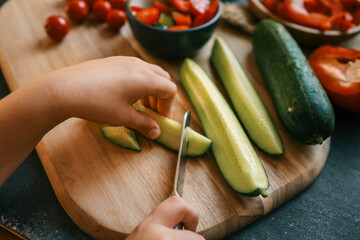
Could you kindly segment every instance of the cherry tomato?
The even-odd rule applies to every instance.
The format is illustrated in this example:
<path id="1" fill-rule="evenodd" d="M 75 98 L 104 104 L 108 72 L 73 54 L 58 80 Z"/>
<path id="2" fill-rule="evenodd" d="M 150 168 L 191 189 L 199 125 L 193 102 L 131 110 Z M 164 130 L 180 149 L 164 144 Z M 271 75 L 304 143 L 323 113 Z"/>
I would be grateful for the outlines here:
<path id="1" fill-rule="evenodd" d="M 110 3 L 113 9 L 116 9 L 125 10 L 126 4 L 126 0 L 109 0 Z"/>
<path id="2" fill-rule="evenodd" d="M 71 0 L 73 1 L 68 1 L 65 6 L 65 11 L 67 15 L 69 18 L 70 19 L 75 22 L 81 22 L 86 18 L 89 11 L 89 8 L 87 4 L 83 1 L 77 0 Z"/>
<path id="3" fill-rule="evenodd" d="M 88 6 L 89 9 L 92 9 L 93 5 L 98 1 L 100 0 L 84 0 Z"/>
<path id="4" fill-rule="evenodd" d="M 97 1 L 93 6 L 92 10 L 95 18 L 100 21 L 106 21 L 107 16 L 108 12 L 112 9 L 111 4 L 107 1 L 100 0 L 102 1 Z"/>
<path id="5" fill-rule="evenodd" d="M 65 37 L 69 30 L 69 24 L 67 20 L 67 19 L 60 15 L 52 15 L 48 17 L 45 22 L 44 27 L 47 34 L 50 38 L 56 41 L 60 41 Z"/>
<path id="6" fill-rule="evenodd" d="M 142 10 L 136 13 L 135 17 L 141 22 L 146 24 L 151 25 L 155 24 L 156 21 L 158 21 L 160 13 L 159 9 L 154 7 L 150 7 Z"/>
<path id="7" fill-rule="evenodd" d="M 106 21 L 110 28 L 117 31 L 118 30 L 123 26 L 126 21 L 126 16 L 125 12 L 119 9 L 113 9 L 108 12 Z"/>

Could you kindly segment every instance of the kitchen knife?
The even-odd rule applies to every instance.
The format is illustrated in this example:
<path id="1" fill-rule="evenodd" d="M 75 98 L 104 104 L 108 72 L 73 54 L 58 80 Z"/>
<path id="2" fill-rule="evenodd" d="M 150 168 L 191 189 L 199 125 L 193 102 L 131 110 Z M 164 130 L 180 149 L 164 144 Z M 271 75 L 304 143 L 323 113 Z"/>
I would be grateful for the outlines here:
<path id="1" fill-rule="evenodd" d="M 186 166 L 186 158 L 188 146 L 188 127 L 190 126 L 191 112 L 187 111 L 184 115 L 181 137 L 180 141 L 180 145 L 178 154 L 177 163 L 174 182 L 173 192 L 172 192 L 171 196 L 177 196 L 182 197 L 183 193 L 183 189 L 185 176 Z M 184 224 L 180 223 L 173 228 L 175 229 L 183 229 L 183 225 Z"/>

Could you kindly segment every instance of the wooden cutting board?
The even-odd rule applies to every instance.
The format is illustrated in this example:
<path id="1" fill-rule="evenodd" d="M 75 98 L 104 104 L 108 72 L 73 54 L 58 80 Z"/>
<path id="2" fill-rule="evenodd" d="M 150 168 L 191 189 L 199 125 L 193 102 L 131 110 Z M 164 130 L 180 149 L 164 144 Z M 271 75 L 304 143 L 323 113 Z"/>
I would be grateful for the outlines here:
<path id="1" fill-rule="evenodd" d="M 53 188 L 63 208 L 77 225 L 94 238 L 105 239 L 115 239 L 124 238 L 159 203 L 170 195 L 175 171 L 176 154 L 153 142 L 141 137 L 139 138 L 143 151 L 139 153 L 118 147 L 109 142 L 102 137 L 98 124 L 79 119 L 72 118 L 59 125 L 47 134 L 36 148 Z M 249 76 L 275 122 L 284 142 L 285 152 L 281 157 L 271 157 L 256 149 L 270 178 L 269 198 L 241 196 L 232 190 L 222 176 L 213 157 L 210 152 L 201 157 L 188 159 L 184 193 L 184 198 L 196 207 L 200 214 L 198 232 L 208 239 L 220 239 L 240 229 L 276 208 L 305 189 L 317 176 L 325 163 L 330 147 L 330 140 L 315 146 L 306 146 L 298 143 L 285 131 L 276 114 L 255 61 L 249 36 L 244 35 L 221 23 L 216 33 L 224 38 L 230 45 Z M 178 71 L 181 62 L 166 62 L 148 55 L 138 44 L 127 25 L 118 34 L 110 30 L 105 25 L 90 19 L 85 24 L 71 26 L 71 31 L 62 43 L 55 43 L 46 37 L 43 27 L 44 20 L 51 14 L 62 14 L 66 0 L 8 0 L 1 9 L 0 14 L 0 61 L 7 83 L 12 91 L 39 76 L 53 70 L 88 60 L 117 55 L 137 56 L 149 62 L 157 64 L 167 70 L 178 87 L 176 99 L 172 109 L 172 117 L 180 122 L 185 111 L 189 109 L 193 111 L 191 127 L 202 133 L 201 126 L 193 108 L 179 81 Z M 216 79 L 208 62 L 213 39 L 201 51 L 195 59 Z M 223 88 L 218 84 L 223 93 Z"/>

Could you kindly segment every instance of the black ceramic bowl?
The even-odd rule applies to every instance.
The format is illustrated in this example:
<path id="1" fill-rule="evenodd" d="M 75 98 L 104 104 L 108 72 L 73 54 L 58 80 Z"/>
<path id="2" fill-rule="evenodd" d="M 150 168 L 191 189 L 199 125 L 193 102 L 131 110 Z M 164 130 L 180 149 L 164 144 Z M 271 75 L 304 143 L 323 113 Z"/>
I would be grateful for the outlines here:
<path id="1" fill-rule="evenodd" d="M 126 4 L 126 11 L 129 24 L 135 37 L 142 46 L 151 54 L 158 57 L 166 59 L 179 59 L 194 56 L 205 44 L 211 37 L 219 21 L 221 14 L 221 2 L 219 2 L 218 10 L 214 17 L 208 22 L 200 26 L 194 28 L 190 28 L 186 30 L 174 31 L 166 30 L 147 25 L 137 20 L 131 12 L 129 8 L 131 6 L 150 7 L 153 1 L 133 0 L 128 0 Z"/>

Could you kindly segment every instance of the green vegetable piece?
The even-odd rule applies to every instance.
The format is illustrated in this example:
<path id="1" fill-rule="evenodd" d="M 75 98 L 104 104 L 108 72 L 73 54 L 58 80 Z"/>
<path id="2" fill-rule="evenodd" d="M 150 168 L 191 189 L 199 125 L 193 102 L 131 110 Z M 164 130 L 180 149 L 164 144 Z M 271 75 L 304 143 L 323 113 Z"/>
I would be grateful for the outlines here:
<path id="1" fill-rule="evenodd" d="M 158 22 L 158 23 L 166 26 L 167 27 L 171 27 L 175 25 L 175 23 L 171 15 L 167 14 L 162 12 L 159 17 Z"/>
<path id="2" fill-rule="evenodd" d="M 274 155 L 278 155 L 282 154 L 284 150 L 282 141 L 278 132 L 263 103 L 248 77 L 230 48 L 222 38 L 216 37 L 211 56 L 211 61 L 227 91 L 231 100 L 240 119 L 249 136 L 259 148 L 268 153 Z"/>
<path id="3" fill-rule="evenodd" d="M 150 116 L 159 124 L 161 131 L 160 137 L 156 139 L 156 141 L 171 150 L 178 152 L 180 144 L 181 134 L 182 128 L 182 124 L 176 121 L 159 114 L 151 109 L 144 106 L 139 103 L 134 104 L 134 106 L 137 110 L 145 113 Z M 194 131 L 193 129 L 189 128 L 188 133 L 189 142 L 188 145 L 188 150 L 187 155 L 193 157 L 198 156 L 203 154 L 210 148 L 212 141 L 206 137 Z"/>
<path id="4" fill-rule="evenodd" d="M 268 178 L 260 160 L 250 141 L 247 137 L 238 120 L 234 113 L 219 90 L 214 83 L 199 65 L 191 59 L 186 59 L 183 63 L 180 69 L 180 77 L 183 85 L 199 117 L 207 137 L 213 141 L 212 146 L 212 150 L 218 165 L 224 177 L 234 190 L 242 194 L 252 196 L 257 196 L 261 194 L 263 197 L 267 197 L 266 190 L 269 186 Z"/>
<path id="5" fill-rule="evenodd" d="M 260 22 L 255 29 L 252 40 L 255 56 L 268 88 L 277 112 L 282 122 L 291 135 L 297 140 L 304 144 L 320 144 L 331 135 L 334 129 L 335 119 L 332 106 L 324 90 L 320 84 L 302 51 L 296 42 L 283 25 L 274 20 L 267 19 Z"/>
<path id="6" fill-rule="evenodd" d="M 103 126 L 102 128 L 101 126 L 101 131 L 104 137 L 113 143 L 119 146 L 130 149 L 138 151 L 141 151 L 141 148 L 137 139 L 135 132 L 132 130 L 122 126 Z"/>

